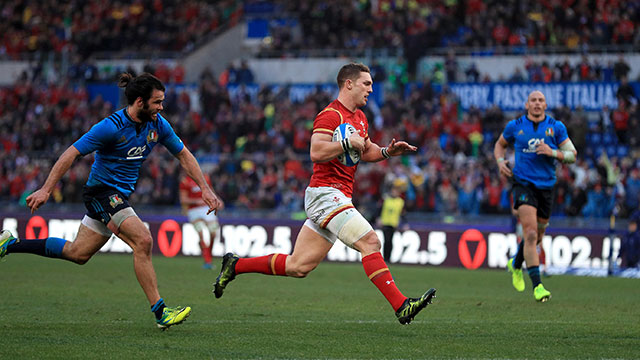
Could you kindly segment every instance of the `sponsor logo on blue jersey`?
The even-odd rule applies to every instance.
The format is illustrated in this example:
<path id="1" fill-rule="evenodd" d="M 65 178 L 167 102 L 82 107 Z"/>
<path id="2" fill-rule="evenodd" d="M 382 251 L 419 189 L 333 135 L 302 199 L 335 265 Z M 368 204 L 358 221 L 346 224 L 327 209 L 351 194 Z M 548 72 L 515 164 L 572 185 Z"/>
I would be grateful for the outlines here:
<path id="1" fill-rule="evenodd" d="M 127 155 L 127 159 L 136 159 L 141 158 L 147 148 L 146 145 L 144 145 L 140 147 L 133 147 L 128 150 Z"/>
<path id="2" fill-rule="evenodd" d="M 543 139 L 531 138 L 528 142 L 528 148 L 524 148 L 523 147 L 522 152 L 527 153 L 535 153 L 538 145 L 539 144 L 543 142 Z"/>

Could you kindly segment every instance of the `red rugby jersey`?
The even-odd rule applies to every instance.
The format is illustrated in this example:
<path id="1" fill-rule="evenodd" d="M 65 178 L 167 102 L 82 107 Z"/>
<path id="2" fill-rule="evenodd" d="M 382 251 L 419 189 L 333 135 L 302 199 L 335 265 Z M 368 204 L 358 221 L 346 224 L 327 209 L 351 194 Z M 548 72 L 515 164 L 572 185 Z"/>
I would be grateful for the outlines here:
<path id="1" fill-rule="evenodd" d="M 179 185 L 179 189 L 187 192 L 187 197 L 190 199 L 196 199 L 200 200 L 198 204 L 192 204 L 188 206 L 189 209 L 205 205 L 207 204 L 202 200 L 202 193 L 200 188 L 197 184 L 191 177 L 187 176 L 183 176 L 183 177 Z M 206 182 L 211 186 L 211 181 L 209 175 L 204 174 Z"/>
<path id="2" fill-rule="evenodd" d="M 352 112 L 336 99 L 317 115 L 314 121 L 313 133 L 324 133 L 332 136 L 335 129 L 342 123 L 349 123 L 356 129 L 361 137 L 368 139 L 368 122 L 366 117 L 360 109 Z M 354 177 L 358 165 L 350 167 L 344 165 L 335 158 L 327 162 L 314 163 L 313 168 L 313 173 L 309 187 L 317 187 L 326 186 L 338 189 L 344 193 L 347 197 L 351 198 L 353 189 Z"/>

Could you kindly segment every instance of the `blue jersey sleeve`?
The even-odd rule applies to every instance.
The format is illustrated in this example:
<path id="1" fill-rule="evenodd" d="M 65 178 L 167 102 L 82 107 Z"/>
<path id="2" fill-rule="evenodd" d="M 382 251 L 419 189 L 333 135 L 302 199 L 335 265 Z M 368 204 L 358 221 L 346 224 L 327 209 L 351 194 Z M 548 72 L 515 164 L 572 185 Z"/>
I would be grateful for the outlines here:
<path id="1" fill-rule="evenodd" d="M 171 126 L 166 119 L 159 116 L 159 128 L 161 132 L 159 142 L 163 144 L 173 155 L 177 155 L 184 147 L 182 140 L 177 136 Z"/>
<path id="2" fill-rule="evenodd" d="M 114 137 L 114 128 L 113 124 L 105 119 L 95 124 L 92 128 L 73 144 L 73 145 L 83 156 L 93 152 L 103 147 L 107 144 L 111 142 Z"/>
<path id="3" fill-rule="evenodd" d="M 515 139 L 516 127 L 516 120 L 512 120 L 507 123 L 502 135 L 508 143 L 513 143 Z"/>
<path id="4" fill-rule="evenodd" d="M 568 138 L 567 130 L 565 125 L 561 122 L 560 121 L 556 121 L 555 126 L 555 138 L 556 142 L 558 145 L 560 144 Z"/>

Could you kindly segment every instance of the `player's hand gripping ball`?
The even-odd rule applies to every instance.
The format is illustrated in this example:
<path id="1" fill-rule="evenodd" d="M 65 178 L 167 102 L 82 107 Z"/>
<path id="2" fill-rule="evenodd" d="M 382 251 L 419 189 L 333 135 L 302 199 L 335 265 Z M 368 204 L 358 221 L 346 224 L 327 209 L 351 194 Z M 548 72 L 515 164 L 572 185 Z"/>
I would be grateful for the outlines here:
<path id="1" fill-rule="evenodd" d="M 339 142 L 346 138 L 349 138 L 352 134 L 356 133 L 356 129 L 352 125 L 347 123 L 343 123 L 336 128 L 333 133 L 333 142 Z M 353 166 L 357 164 L 360 160 L 360 153 L 355 149 L 351 149 L 338 156 L 337 159 L 344 165 L 349 166 Z"/>

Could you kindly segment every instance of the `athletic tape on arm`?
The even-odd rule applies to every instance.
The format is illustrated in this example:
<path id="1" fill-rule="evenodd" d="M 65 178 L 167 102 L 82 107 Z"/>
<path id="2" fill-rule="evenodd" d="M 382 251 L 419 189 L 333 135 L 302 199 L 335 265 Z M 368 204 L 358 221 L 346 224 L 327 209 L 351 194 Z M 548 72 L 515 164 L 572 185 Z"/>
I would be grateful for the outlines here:
<path id="1" fill-rule="evenodd" d="M 576 159 L 575 153 L 576 151 L 575 147 L 570 139 L 567 142 L 560 146 L 560 149 L 564 156 L 563 163 L 567 163 L 568 164 L 573 163 L 577 160 Z"/>

